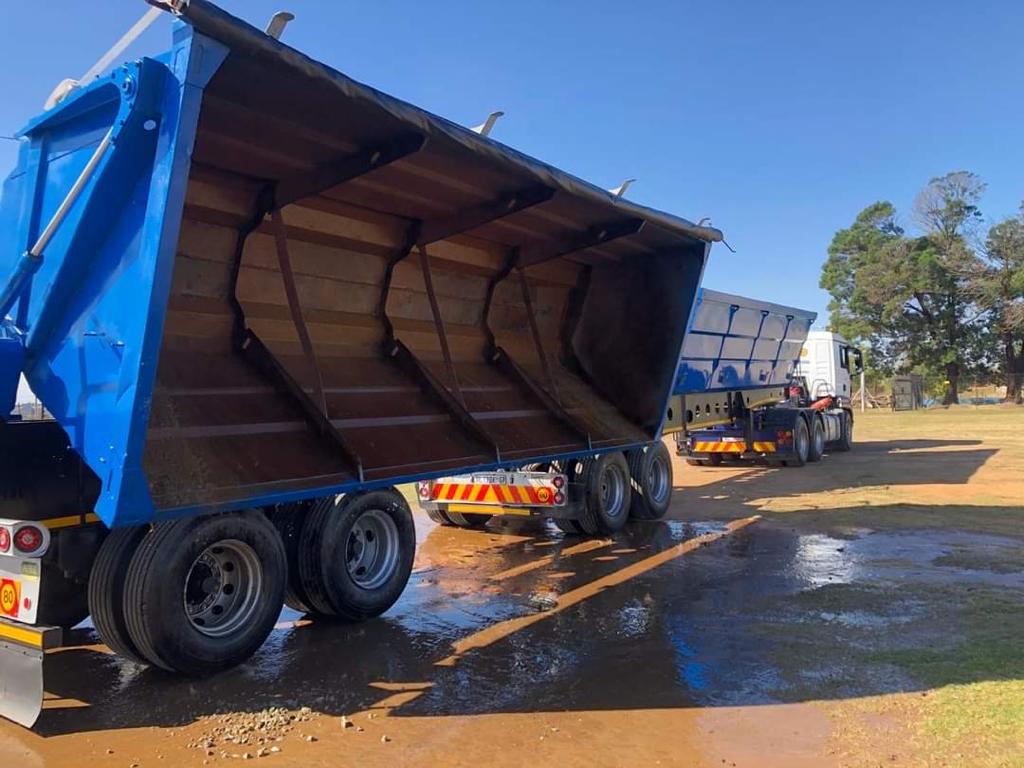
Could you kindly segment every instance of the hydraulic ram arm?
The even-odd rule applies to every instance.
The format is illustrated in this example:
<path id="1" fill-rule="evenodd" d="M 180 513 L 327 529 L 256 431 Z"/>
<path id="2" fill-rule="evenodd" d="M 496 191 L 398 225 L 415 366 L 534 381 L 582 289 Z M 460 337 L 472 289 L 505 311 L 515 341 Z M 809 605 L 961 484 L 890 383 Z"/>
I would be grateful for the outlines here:
<path id="1" fill-rule="evenodd" d="M 22 294 L 26 286 L 42 264 L 44 251 L 76 202 L 112 143 L 114 128 L 111 128 L 105 135 L 63 201 L 34 245 L 24 254 L 0 296 L 0 318 L 5 317 Z"/>

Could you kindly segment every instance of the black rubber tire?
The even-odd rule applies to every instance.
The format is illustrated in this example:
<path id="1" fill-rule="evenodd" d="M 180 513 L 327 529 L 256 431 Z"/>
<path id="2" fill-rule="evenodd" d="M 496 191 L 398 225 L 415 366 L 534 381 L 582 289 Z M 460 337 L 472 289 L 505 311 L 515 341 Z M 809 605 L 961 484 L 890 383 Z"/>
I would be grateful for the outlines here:
<path id="1" fill-rule="evenodd" d="M 629 516 L 637 520 L 656 520 L 662 518 L 668 511 L 672 499 L 673 474 L 671 457 L 668 450 L 662 441 L 656 441 L 641 449 L 631 451 L 627 456 L 630 471 L 632 496 Z"/>
<path id="2" fill-rule="evenodd" d="M 53 626 L 70 629 L 85 619 L 89 614 L 87 591 L 87 584 L 66 577 L 61 569 L 54 563 L 43 561 L 41 567 L 42 582 L 45 586 L 41 591 L 38 602 L 36 624 L 43 626 Z"/>
<path id="3" fill-rule="evenodd" d="M 340 503 L 328 509 L 315 537 L 309 538 L 309 549 L 304 548 L 302 563 L 303 582 L 311 599 L 315 596 L 309 586 L 314 586 L 319 598 L 325 598 L 328 606 L 338 618 L 355 622 L 379 616 L 391 607 L 404 590 L 412 569 L 416 539 L 412 514 L 403 496 L 394 489 L 386 489 L 344 496 Z M 347 566 L 347 550 L 350 533 L 354 524 L 362 515 L 371 510 L 383 512 L 394 522 L 397 533 L 398 554 L 394 570 L 383 585 L 372 589 L 361 587 L 349 574 Z"/>
<path id="4" fill-rule="evenodd" d="M 807 459 L 808 462 L 818 462 L 823 458 L 825 450 L 825 441 L 824 426 L 820 417 L 813 414 L 810 418 L 810 425 L 809 429 L 810 435 L 809 447 Z"/>
<path id="5" fill-rule="evenodd" d="M 288 566 L 288 577 L 283 604 L 296 611 L 303 613 L 315 613 L 303 586 L 299 572 L 299 549 L 302 530 L 315 501 L 305 501 L 271 507 L 264 510 L 267 517 L 278 531 L 285 549 Z"/>
<path id="6" fill-rule="evenodd" d="M 454 524 L 446 517 L 444 513 L 436 509 L 424 509 L 425 513 L 427 514 L 428 518 L 439 525 L 448 526 L 453 526 Z"/>
<path id="7" fill-rule="evenodd" d="M 88 602 L 93 624 L 102 641 L 116 654 L 135 663 L 148 664 L 130 637 L 124 610 L 124 597 L 125 583 L 132 556 L 149 530 L 143 526 L 114 529 L 108 534 L 100 548 L 92 566 L 88 587 Z"/>
<path id="8" fill-rule="evenodd" d="M 584 489 L 582 510 L 579 520 L 580 527 L 590 535 L 606 535 L 615 533 L 624 527 L 629 518 L 630 496 L 630 477 L 629 466 L 624 455 L 618 451 L 586 459 L 582 462 L 583 468 L 580 473 Z M 606 499 L 604 491 L 605 486 L 611 487 L 611 483 L 622 483 L 618 499 Z M 609 473 L 617 475 L 614 479 Z"/>
<path id="9" fill-rule="evenodd" d="M 782 463 L 786 466 L 793 467 L 801 467 L 806 464 L 808 456 L 810 437 L 806 420 L 798 416 L 793 427 L 793 450 Z"/>
<path id="10" fill-rule="evenodd" d="M 699 467 L 708 466 L 709 462 L 704 459 L 700 459 L 692 457 L 687 457 L 685 460 L 688 465 L 693 466 Z"/>
<path id="11" fill-rule="evenodd" d="M 460 528 L 475 529 L 484 529 L 492 518 L 492 515 L 453 512 L 447 509 L 443 513 L 445 517 L 449 520 L 451 524 Z"/>
<path id="12" fill-rule="evenodd" d="M 720 454 L 709 454 L 708 461 L 711 466 L 720 466 L 723 462 L 723 456 Z"/>
<path id="13" fill-rule="evenodd" d="M 317 500 L 307 514 L 306 519 L 301 531 L 297 557 L 300 585 L 312 613 L 322 617 L 335 617 L 337 614 L 331 603 L 323 582 L 322 573 L 323 565 L 321 557 L 323 530 L 330 516 L 342 513 L 344 507 L 353 497 L 352 495 L 336 496 L 331 495 Z"/>
<path id="14" fill-rule="evenodd" d="M 249 658 L 266 640 L 279 616 L 287 581 L 287 559 L 283 543 L 275 528 L 262 512 L 254 510 L 201 516 L 156 524 L 142 541 L 131 560 L 126 580 L 124 609 L 131 640 L 146 659 L 156 666 L 188 676 L 209 675 L 235 666 Z M 224 540 L 237 540 L 247 545 L 254 551 L 261 568 L 262 586 L 252 619 L 236 632 L 221 638 L 212 638 L 198 631 L 187 619 L 182 598 L 189 570 L 200 554 L 209 546 Z"/>
<path id="15" fill-rule="evenodd" d="M 832 449 L 838 452 L 847 452 L 852 449 L 853 441 L 853 421 L 850 413 L 843 411 L 840 415 L 840 438 L 832 445 Z"/>
<path id="16" fill-rule="evenodd" d="M 557 528 L 565 534 L 575 536 L 584 534 L 585 532 L 579 524 L 577 520 L 565 518 L 552 518 L 553 521 Z"/>

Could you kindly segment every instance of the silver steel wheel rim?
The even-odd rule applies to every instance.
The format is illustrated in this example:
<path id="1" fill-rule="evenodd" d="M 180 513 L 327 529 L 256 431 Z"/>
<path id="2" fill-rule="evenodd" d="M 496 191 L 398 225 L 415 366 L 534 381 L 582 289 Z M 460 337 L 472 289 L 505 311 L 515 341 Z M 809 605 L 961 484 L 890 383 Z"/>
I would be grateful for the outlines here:
<path id="1" fill-rule="evenodd" d="M 397 568 L 400 548 L 398 530 L 394 520 L 382 510 L 371 509 L 364 512 L 355 520 L 350 531 L 346 545 L 346 568 L 349 575 L 358 586 L 367 590 L 379 588 L 389 580 Z"/>
<path id="2" fill-rule="evenodd" d="M 605 513 L 608 517 L 615 518 L 623 514 L 625 510 L 624 499 L 626 482 L 620 468 L 614 465 L 607 465 L 601 474 L 600 481 L 600 496 Z"/>
<path id="3" fill-rule="evenodd" d="M 650 498 L 659 504 L 664 501 L 667 496 L 669 491 L 668 468 L 667 463 L 659 456 L 653 459 L 648 470 L 647 487 L 647 491 Z"/>
<path id="4" fill-rule="evenodd" d="M 806 425 L 804 425 L 804 429 L 797 428 L 795 431 L 796 438 L 796 444 L 795 446 L 797 455 L 803 460 L 806 460 L 809 452 L 809 437 Z"/>
<path id="5" fill-rule="evenodd" d="M 824 440 L 824 431 L 819 425 L 814 431 L 815 449 L 819 455 L 823 453 L 825 445 Z"/>
<path id="6" fill-rule="evenodd" d="M 245 542 L 233 539 L 218 541 L 204 549 L 191 565 L 186 576 L 183 592 L 183 603 L 187 619 L 194 629 L 209 637 L 220 638 L 233 634 L 248 624 L 258 609 L 263 586 L 263 568 L 255 550 Z"/>

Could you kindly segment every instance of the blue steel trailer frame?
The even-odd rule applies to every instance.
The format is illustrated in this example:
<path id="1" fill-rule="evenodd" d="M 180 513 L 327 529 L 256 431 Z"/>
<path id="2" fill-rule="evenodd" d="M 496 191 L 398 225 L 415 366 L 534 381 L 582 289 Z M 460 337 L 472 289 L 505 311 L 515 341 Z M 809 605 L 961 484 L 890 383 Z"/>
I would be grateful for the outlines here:
<path id="1" fill-rule="evenodd" d="M 175 25 L 172 49 L 161 57 L 124 64 L 29 123 L 18 135 L 23 141 L 16 170 L 6 180 L 0 205 L 0 228 L 4 241 L 22 249 L 21 257 L 9 248 L 0 252 L 0 271 L 19 274 L 46 222 L 51 220 L 104 141 L 110 146 L 97 160 L 82 190 L 17 291 L 17 324 L 24 333 L 24 373 L 36 395 L 67 432 L 73 446 L 103 481 L 96 511 L 107 524 L 146 521 L 153 508 L 140 463 L 178 233 L 202 91 L 228 52 L 225 47 L 183 25 Z M 7 366 L 0 377 L 16 383 L 20 371 Z M 63 258 L 46 260 L 46 251 L 60 252 Z"/>

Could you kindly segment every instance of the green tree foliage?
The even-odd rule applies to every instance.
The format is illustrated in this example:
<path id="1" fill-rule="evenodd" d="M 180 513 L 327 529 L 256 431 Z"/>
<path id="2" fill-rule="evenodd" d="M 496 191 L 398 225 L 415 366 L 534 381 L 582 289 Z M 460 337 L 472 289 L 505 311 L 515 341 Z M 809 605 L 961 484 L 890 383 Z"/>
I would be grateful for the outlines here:
<path id="1" fill-rule="evenodd" d="M 909 237 L 898 223 L 894 205 L 878 201 L 859 213 L 852 226 L 835 233 L 822 273 L 821 284 L 831 295 L 830 312 L 833 329 L 870 347 L 874 366 L 887 372 L 915 370 L 941 373 L 947 382 L 944 403 L 957 403 L 957 387 L 962 371 L 985 361 L 988 331 L 982 321 L 986 311 L 972 300 L 971 276 L 977 272 L 977 257 L 970 244 L 982 219 L 978 203 L 986 187 L 976 175 L 963 171 L 932 179 L 915 200 L 913 218 L 923 234 Z"/>
<path id="2" fill-rule="evenodd" d="M 974 299 L 979 306 L 989 311 L 991 318 L 989 326 L 997 338 L 1002 354 L 1002 367 L 1006 380 L 1006 401 L 1022 404 L 1022 388 L 1024 384 L 1024 203 L 1019 215 L 1001 221 L 990 228 L 977 262 L 968 275 Z"/>

